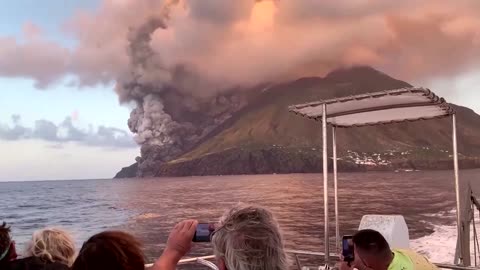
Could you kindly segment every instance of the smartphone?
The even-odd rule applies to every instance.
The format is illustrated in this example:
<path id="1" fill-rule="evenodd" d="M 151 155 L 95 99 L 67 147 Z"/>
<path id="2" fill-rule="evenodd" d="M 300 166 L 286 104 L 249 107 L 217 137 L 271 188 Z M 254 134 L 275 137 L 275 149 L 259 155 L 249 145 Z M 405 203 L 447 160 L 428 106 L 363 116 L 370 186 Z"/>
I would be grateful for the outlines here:
<path id="1" fill-rule="evenodd" d="M 342 253 L 343 259 L 344 261 L 349 263 L 354 261 L 354 249 L 353 238 L 354 237 L 346 235 L 348 236 L 343 236 L 342 241 Z"/>
<path id="2" fill-rule="evenodd" d="M 214 223 L 199 223 L 197 226 L 195 234 L 193 238 L 193 242 L 210 242 L 211 240 L 211 236 L 215 229 Z"/>

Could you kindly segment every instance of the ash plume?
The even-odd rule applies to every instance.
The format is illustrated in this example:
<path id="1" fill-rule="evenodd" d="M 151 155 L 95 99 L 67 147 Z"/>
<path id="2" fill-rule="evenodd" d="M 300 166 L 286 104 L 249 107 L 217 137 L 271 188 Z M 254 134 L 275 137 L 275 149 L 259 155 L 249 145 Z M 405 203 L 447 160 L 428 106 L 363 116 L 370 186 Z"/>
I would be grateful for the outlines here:
<path id="1" fill-rule="evenodd" d="M 171 75 L 169 70 L 156 60 L 156 56 L 151 47 L 150 47 L 151 35 L 157 28 L 165 29 L 170 6 L 175 4 L 179 1 L 169 1 L 164 5 L 158 17 L 149 18 L 145 23 L 134 29 L 130 29 L 128 36 L 129 43 L 127 52 L 130 60 L 128 72 L 125 76 L 118 80 L 116 90 L 122 102 L 134 101 L 137 107 L 132 110 L 128 124 L 129 129 L 135 134 L 135 141 L 142 146 L 141 151 L 143 157 L 152 159 L 151 155 L 155 153 L 162 153 L 152 158 L 155 160 L 166 161 L 178 155 L 183 149 L 181 148 L 182 144 L 176 137 L 179 131 L 188 129 L 186 124 L 182 125 L 173 120 L 171 116 L 165 112 L 162 98 L 162 94 L 168 86 Z M 157 149 L 160 151 L 152 151 L 152 148 Z"/>
<path id="2" fill-rule="evenodd" d="M 141 145 L 141 157 L 136 158 L 140 166 L 145 172 L 150 167 L 154 167 L 157 163 L 171 160 L 183 153 L 205 135 L 229 117 L 231 112 L 235 111 L 243 105 L 234 95 L 230 97 L 222 96 L 211 101 L 204 97 L 192 95 L 190 89 L 184 89 L 188 82 L 194 83 L 196 75 L 180 64 L 175 66 L 167 66 L 151 47 L 151 37 L 154 31 L 167 29 L 167 22 L 172 7 L 180 1 L 167 1 L 156 17 L 152 17 L 138 27 L 130 29 L 128 36 L 128 47 L 127 54 L 130 60 L 127 72 L 117 80 L 116 90 L 121 102 L 134 102 L 136 107 L 132 110 L 128 123 L 128 127 L 135 135 L 135 141 Z"/>

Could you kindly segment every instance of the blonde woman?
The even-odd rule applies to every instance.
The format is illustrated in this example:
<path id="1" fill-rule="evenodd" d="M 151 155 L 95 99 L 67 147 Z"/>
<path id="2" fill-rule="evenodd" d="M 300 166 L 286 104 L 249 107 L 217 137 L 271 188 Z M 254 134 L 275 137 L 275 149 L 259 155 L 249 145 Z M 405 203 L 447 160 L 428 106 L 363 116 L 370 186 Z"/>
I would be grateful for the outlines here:
<path id="1" fill-rule="evenodd" d="M 68 232 L 57 228 L 48 228 L 41 230 L 33 232 L 32 241 L 28 244 L 25 254 L 26 258 L 14 261 L 12 269 L 17 270 L 23 269 L 34 270 L 68 270 L 73 263 L 75 254 L 75 246 L 74 241 Z"/>

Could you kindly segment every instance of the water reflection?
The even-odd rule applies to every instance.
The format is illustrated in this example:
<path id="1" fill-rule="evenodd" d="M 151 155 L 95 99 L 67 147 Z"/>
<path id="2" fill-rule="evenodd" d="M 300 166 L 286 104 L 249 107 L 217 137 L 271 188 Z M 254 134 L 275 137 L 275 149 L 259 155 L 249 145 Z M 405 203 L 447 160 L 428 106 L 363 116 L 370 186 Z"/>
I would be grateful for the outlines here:
<path id="1" fill-rule="evenodd" d="M 149 179 L 106 180 L 46 182 L 0 183 L 0 197 L 5 203 L 0 206 L 0 218 L 12 224 L 17 242 L 24 242 L 34 230 L 45 226 L 60 225 L 75 232 L 79 245 L 91 234 L 107 229 L 122 229 L 133 233 L 143 241 L 147 256 L 151 261 L 160 254 L 169 232 L 176 222 L 192 217 L 203 221 L 215 221 L 228 208 L 239 202 L 260 204 L 270 208 L 277 216 L 284 232 L 288 248 L 323 251 L 323 187 L 321 175 L 312 174 L 286 175 L 228 176 Z M 454 221 L 451 215 L 441 215 L 442 211 L 449 211 L 455 207 L 452 177 L 452 171 L 393 173 L 363 173 L 341 174 L 339 182 L 339 197 L 341 234 L 349 234 L 358 226 L 360 218 L 366 214 L 397 214 L 404 215 L 410 228 L 411 238 L 417 238 L 432 232 L 433 224 L 450 224 Z M 463 180 L 479 178 L 480 169 L 462 172 Z M 201 255 L 211 252 L 208 244 L 196 245 L 193 254 Z M 333 220 L 333 195 L 332 191 L 330 214 Z M 334 233 L 334 223 L 330 231 Z"/>

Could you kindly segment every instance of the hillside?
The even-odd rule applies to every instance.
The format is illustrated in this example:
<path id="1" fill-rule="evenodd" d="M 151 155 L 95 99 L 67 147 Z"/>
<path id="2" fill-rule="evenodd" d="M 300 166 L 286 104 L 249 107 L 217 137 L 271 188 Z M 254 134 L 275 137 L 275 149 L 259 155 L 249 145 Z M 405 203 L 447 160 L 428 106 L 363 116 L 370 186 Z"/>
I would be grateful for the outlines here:
<path id="1" fill-rule="evenodd" d="M 154 175 L 200 175 L 274 173 L 317 172 L 321 171 L 321 123 L 305 119 L 288 112 L 288 105 L 330 98 L 409 86 L 407 82 L 399 81 L 369 67 L 356 67 L 348 69 L 337 70 L 324 77 L 303 78 L 295 81 L 268 87 L 244 108 L 192 149 L 178 158 L 167 163 L 157 164 Z M 451 169 L 451 128 L 450 119 L 442 119 L 384 126 L 349 129 L 340 129 L 338 135 L 340 163 L 340 170 L 349 171 L 410 169 Z M 471 110 L 463 107 L 455 106 L 458 116 L 459 147 L 462 168 L 480 167 L 480 116 Z M 130 176 L 136 169 L 131 167 L 130 175 L 125 172 L 117 176 Z"/>

